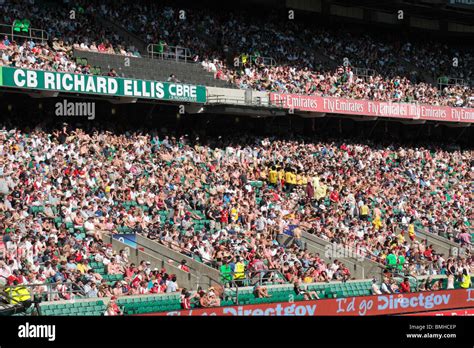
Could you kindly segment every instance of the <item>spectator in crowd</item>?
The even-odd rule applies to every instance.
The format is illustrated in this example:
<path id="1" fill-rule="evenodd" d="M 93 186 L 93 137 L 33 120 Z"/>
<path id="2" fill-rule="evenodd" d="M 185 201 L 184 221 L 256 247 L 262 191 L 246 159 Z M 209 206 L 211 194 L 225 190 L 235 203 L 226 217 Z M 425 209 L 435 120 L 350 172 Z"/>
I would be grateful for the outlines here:
<path id="1" fill-rule="evenodd" d="M 435 281 L 432 286 L 431 289 L 433 291 L 437 291 L 443 289 L 443 281 L 444 280 L 440 279 L 436 281 Z"/>
<path id="2" fill-rule="evenodd" d="M 379 285 L 378 287 L 377 280 L 375 279 L 373 279 L 372 282 L 371 290 L 373 295 L 380 295 L 382 294 L 382 290 L 381 292 Z"/>
<path id="3" fill-rule="evenodd" d="M 186 272 L 190 272 L 190 268 L 187 265 L 187 261 L 184 259 L 183 259 L 178 267 L 179 268 L 183 271 Z"/>
<path id="4" fill-rule="evenodd" d="M 411 292 L 410 284 L 409 279 L 408 277 L 405 277 L 403 281 L 400 285 L 400 292 L 403 293 L 407 293 Z"/>
<path id="5" fill-rule="evenodd" d="M 117 304 L 116 301 L 116 296 L 112 296 L 107 306 L 107 307 L 106 311 L 104 315 L 109 316 L 118 316 L 123 315 L 123 312 Z"/>
<path id="6" fill-rule="evenodd" d="M 181 308 L 184 309 L 191 309 L 191 302 L 194 297 L 195 299 L 197 295 L 195 293 L 194 295 L 186 289 L 184 287 L 181 292 Z"/>
<path id="7" fill-rule="evenodd" d="M 296 280 L 294 283 L 294 290 L 296 295 L 303 295 L 304 299 L 307 300 L 314 300 L 319 299 L 319 297 L 315 291 L 309 291 L 302 289 L 299 280 Z"/>
<path id="8" fill-rule="evenodd" d="M 96 283 L 93 281 L 92 281 L 88 283 L 87 282 L 84 288 L 85 293 L 87 298 L 94 298 L 98 297 L 98 291 Z"/>
<path id="9" fill-rule="evenodd" d="M 179 288 L 177 283 L 177 279 L 176 275 L 172 274 L 170 277 L 170 279 L 166 281 L 166 291 L 167 293 L 179 291 Z"/>
<path id="10" fill-rule="evenodd" d="M 392 283 L 390 278 L 389 277 L 385 277 L 380 289 L 383 295 L 384 294 L 390 294 L 394 293 L 393 289 L 392 288 Z"/>
<path id="11" fill-rule="evenodd" d="M 172 74 L 168 77 L 167 81 L 169 82 L 178 83 L 180 82 L 174 74 Z"/>
<path id="12" fill-rule="evenodd" d="M 213 307 L 220 306 L 220 299 L 214 287 L 210 287 L 207 292 L 202 295 L 200 299 L 200 305 L 205 308 L 209 307 Z"/>
<path id="13" fill-rule="evenodd" d="M 268 288 L 257 283 L 254 287 L 254 291 L 253 292 L 256 298 L 269 298 L 272 296 L 268 294 Z"/>

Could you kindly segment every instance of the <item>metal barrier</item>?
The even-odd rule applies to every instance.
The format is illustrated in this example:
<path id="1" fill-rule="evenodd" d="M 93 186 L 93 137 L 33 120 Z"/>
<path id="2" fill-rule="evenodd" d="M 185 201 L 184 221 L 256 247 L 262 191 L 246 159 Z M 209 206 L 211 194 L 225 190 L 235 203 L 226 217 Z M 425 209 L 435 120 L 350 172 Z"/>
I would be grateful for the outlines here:
<path id="1" fill-rule="evenodd" d="M 468 86 L 466 82 L 461 78 L 457 78 L 446 76 L 442 76 L 437 79 L 438 87 L 445 86 Z"/>
<path id="2" fill-rule="evenodd" d="M 60 292 L 56 289 L 58 284 L 54 283 L 31 284 L 27 284 L 7 285 L 0 288 L 0 290 L 7 294 L 10 299 L 12 298 L 12 294 L 16 288 L 21 287 L 27 288 L 30 293 L 32 299 L 37 295 L 46 295 L 47 301 L 53 301 L 57 297 L 65 293 L 71 295 L 78 295 L 81 297 L 85 297 L 84 291 L 82 287 L 75 283 L 70 282 L 60 283 L 60 285 L 65 285 L 67 290 Z M 48 289 L 46 291 L 42 291 L 40 287 L 45 287 Z M 78 289 L 73 289 L 74 285 Z"/>
<path id="3" fill-rule="evenodd" d="M 261 97 L 254 97 L 249 99 L 244 97 L 239 98 L 237 97 L 229 97 L 221 95 L 211 95 L 213 96 L 208 96 L 207 100 L 207 104 L 229 104 L 236 105 L 257 106 L 261 107 L 270 106 L 269 102 L 263 101 Z"/>
<path id="4" fill-rule="evenodd" d="M 171 60 L 189 62 L 187 61 L 191 59 L 191 53 L 189 49 L 184 47 L 178 46 L 172 46 L 157 44 L 148 44 L 147 48 L 148 55 L 153 59 Z"/>
<path id="5" fill-rule="evenodd" d="M 242 66 L 248 63 L 259 65 L 272 66 L 270 67 L 276 66 L 276 62 L 274 58 L 270 57 L 265 57 L 253 55 L 242 55 L 238 57 L 239 62 L 239 66 Z M 243 57 L 246 57 L 246 61 L 244 63 L 243 61 Z"/>
<path id="6" fill-rule="evenodd" d="M 58 284 L 54 283 L 30 284 L 24 284 L 6 285 L 0 287 L 0 299 L 1 299 L 17 311 L 25 313 L 28 310 L 36 310 L 37 314 L 40 314 L 39 303 L 44 301 L 46 302 L 60 300 L 76 299 L 76 296 L 81 299 L 86 297 L 83 288 L 75 283 L 70 282 L 60 283 L 59 285 L 66 286 L 66 290 L 60 292 L 56 289 Z M 28 291 L 30 298 L 26 300 L 22 301 L 15 298 L 17 291 L 21 289 L 25 289 Z M 64 293 L 69 294 L 69 296 L 64 297 Z M 47 287 L 46 291 L 41 287 Z M 30 307 L 33 303 L 34 307 Z"/>
<path id="7" fill-rule="evenodd" d="M 352 67 L 352 70 L 356 76 L 367 78 L 373 76 L 374 76 L 377 74 L 375 70 L 374 69 L 362 68 L 356 67 Z"/>
<path id="8" fill-rule="evenodd" d="M 286 279 L 282 273 L 277 269 L 267 269 L 263 270 L 244 270 L 244 277 L 242 278 L 235 279 L 236 272 L 231 272 L 221 276 L 224 276 L 232 277 L 232 280 L 227 281 L 222 285 L 234 284 L 235 282 L 239 282 L 240 286 L 247 286 L 262 285 L 268 282 L 275 282 L 280 283 L 280 279 L 282 284 L 287 283 Z"/>
<path id="9" fill-rule="evenodd" d="M 11 36 L 12 41 L 16 38 L 21 38 L 35 40 L 39 40 L 43 43 L 49 40 L 49 35 L 45 30 L 41 29 L 33 28 L 28 28 L 28 33 L 18 33 L 14 31 L 14 26 L 7 24 L 0 24 L 0 35 L 7 35 Z"/>
<path id="10" fill-rule="evenodd" d="M 265 285 L 274 282 L 278 283 L 278 279 L 282 280 L 281 284 L 288 284 L 285 277 L 279 270 L 275 269 L 266 269 L 268 270 L 254 271 L 250 271 L 248 270 L 244 271 L 244 277 L 240 279 L 233 279 L 236 272 L 232 272 L 226 275 L 232 277 L 232 280 L 223 283 L 224 288 L 231 291 L 235 291 L 235 302 L 238 306 L 239 302 L 239 287 L 245 287 L 259 285 Z M 269 285 L 275 285 L 274 283 Z"/>

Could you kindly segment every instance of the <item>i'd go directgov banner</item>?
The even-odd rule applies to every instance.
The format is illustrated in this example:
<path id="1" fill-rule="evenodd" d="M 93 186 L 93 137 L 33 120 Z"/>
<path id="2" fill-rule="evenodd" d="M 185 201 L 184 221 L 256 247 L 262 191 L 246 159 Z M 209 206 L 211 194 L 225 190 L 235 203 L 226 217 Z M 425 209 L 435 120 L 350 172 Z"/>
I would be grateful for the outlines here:
<path id="1" fill-rule="evenodd" d="M 146 315 L 189 316 L 357 316 L 392 315 L 452 309 L 474 309 L 474 289 L 459 289 L 455 290 L 448 290 L 408 293 L 409 294 L 376 295 L 305 301 L 272 303 L 248 305 L 239 305 L 176 311 L 141 314 Z"/>
<path id="2" fill-rule="evenodd" d="M 0 87 L 7 87 L 51 91 L 113 96 L 152 99 L 168 101 L 175 101 L 201 103 L 206 103 L 206 89 L 204 86 L 176 83 L 103 76 L 78 74 L 36 70 L 31 70 L 8 67 L 0 67 Z"/>

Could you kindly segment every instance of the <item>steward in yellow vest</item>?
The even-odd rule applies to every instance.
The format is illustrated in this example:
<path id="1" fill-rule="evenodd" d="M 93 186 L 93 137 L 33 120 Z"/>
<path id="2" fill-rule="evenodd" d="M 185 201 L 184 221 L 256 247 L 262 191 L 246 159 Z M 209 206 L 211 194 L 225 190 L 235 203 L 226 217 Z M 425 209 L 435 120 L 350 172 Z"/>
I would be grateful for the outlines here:
<path id="1" fill-rule="evenodd" d="M 245 264 L 241 261 L 240 261 L 235 264 L 234 273 L 234 279 L 236 280 L 245 278 Z"/>
<path id="2" fill-rule="evenodd" d="M 243 283 L 245 279 L 245 264 L 242 259 L 241 257 L 240 257 L 238 262 L 234 265 L 234 279 L 236 282 L 237 286 L 241 286 L 245 285 Z"/>
<path id="3" fill-rule="evenodd" d="M 30 293 L 26 287 L 19 285 L 21 286 L 17 286 L 6 288 L 5 287 L 5 292 L 10 298 L 10 303 L 13 304 L 18 304 L 31 300 L 31 296 Z"/>
<path id="4" fill-rule="evenodd" d="M 472 284 L 471 281 L 470 275 L 467 272 L 465 268 L 463 271 L 463 272 L 461 284 L 460 283 L 461 288 L 466 289 L 470 288 Z"/>

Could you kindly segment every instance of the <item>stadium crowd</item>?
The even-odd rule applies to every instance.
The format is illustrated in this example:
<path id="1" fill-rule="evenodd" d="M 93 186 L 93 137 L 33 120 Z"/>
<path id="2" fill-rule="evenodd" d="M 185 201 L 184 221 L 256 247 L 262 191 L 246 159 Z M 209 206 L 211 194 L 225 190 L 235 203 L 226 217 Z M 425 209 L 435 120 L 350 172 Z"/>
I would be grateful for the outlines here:
<path id="1" fill-rule="evenodd" d="M 217 61 L 220 70 L 216 73 L 216 77 L 226 79 L 232 83 L 244 89 L 248 88 L 281 93 L 303 94 L 330 97 L 334 97 L 380 101 L 405 102 L 416 102 L 433 105 L 464 107 L 474 107 L 474 97 L 470 88 L 465 86 L 446 86 L 441 93 L 438 88 L 426 83 L 412 84 L 408 79 L 397 76 L 392 79 L 388 79 L 380 75 L 362 77 L 354 75 L 352 68 L 341 66 L 334 72 L 321 73 L 307 69 L 298 69 L 288 66 L 279 66 L 273 67 L 249 65 L 243 73 L 232 69 L 228 69 Z M 203 66 L 208 67 L 208 63 L 204 62 Z"/>
<path id="2" fill-rule="evenodd" d="M 84 66 L 77 64 L 73 56 L 73 50 L 82 50 L 101 53 L 140 57 L 139 51 L 133 46 L 127 45 L 118 34 L 110 32 L 98 24 L 94 17 L 95 7 L 84 2 L 77 2 L 71 13 L 65 8 L 60 6 L 48 7 L 39 6 L 26 2 L 7 2 L 0 5 L 2 13 L 1 22 L 10 25 L 16 20 L 28 19 L 34 38 L 26 38 L 30 32 L 16 32 L 12 35 L 5 35 L 0 42 L 0 51 L 1 55 L 0 66 L 10 66 L 29 69 L 91 74 L 91 65 Z M 40 40 L 41 34 L 37 29 L 43 29 L 50 39 Z"/>
<path id="3" fill-rule="evenodd" d="M 3 12 L 2 23 L 11 24 L 16 20 L 28 19 L 30 27 L 37 30 L 41 29 L 46 32 L 51 42 L 57 41 L 58 48 L 57 50 L 69 53 L 73 48 L 103 53 L 125 55 L 135 55 L 139 52 L 131 45 L 127 46 L 127 42 L 121 38 L 119 34 L 112 32 L 99 23 L 94 17 L 97 11 L 97 7 L 86 1 L 75 1 L 71 8 L 60 6 L 46 6 L 36 5 L 30 2 L 13 2 L 7 1 L 4 5 L 0 4 L 0 8 Z M 31 33 L 37 36 L 41 36 L 36 30 Z M 26 35 L 22 31 L 20 35 Z"/>
<path id="4" fill-rule="evenodd" d="M 131 265 L 125 252 L 117 252 L 104 242 L 104 235 L 126 230 L 144 235 L 221 271 L 223 283 L 233 280 L 240 282 L 248 275 L 276 269 L 283 277 L 272 281 L 303 283 L 351 279 L 350 269 L 338 259 L 328 263 L 325 257 L 305 250 L 302 233 L 310 233 L 394 269 L 413 275 L 446 274 L 451 277 L 472 272 L 472 255 L 450 259 L 416 237 L 419 229 L 453 240 L 468 251 L 471 245 L 473 164 L 472 151 L 429 145 L 413 147 L 395 143 L 377 144 L 369 141 L 330 139 L 316 141 L 305 137 L 269 138 L 242 136 L 210 139 L 208 143 L 186 136 L 176 138 L 154 132 L 109 132 L 103 129 L 87 132 L 82 129 L 32 130 L 5 128 L 0 132 L 0 225 L 5 250 L 0 261 L 0 284 L 55 284 L 59 299 L 71 299 L 69 284 L 82 289 L 88 298 L 181 291 L 175 275 L 150 267 L 146 261 Z M 100 6 L 77 2 L 73 20 L 65 7 L 40 7 L 28 2 L 7 2 L 0 4 L 3 23 L 12 23 L 15 19 L 28 18 L 32 28 L 44 28 L 50 37 L 46 42 L 5 36 L 0 43 L 1 66 L 90 74 L 92 68 L 75 63 L 72 49 L 139 57 L 138 51 L 98 24 L 95 17 L 99 14 L 152 42 L 189 48 L 203 68 L 235 86 L 259 90 L 387 101 L 401 101 L 474 108 L 472 88 L 460 85 L 435 87 L 412 69 L 427 69 L 432 79 L 448 73 L 472 82 L 472 53 L 429 42 L 398 42 L 312 26 L 305 27 L 293 21 L 281 22 L 272 14 L 264 25 L 243 14 L 226 14 L 190 10 L 183 13 L 154 4 L 105 3 Z M 124 276 L 112 286 L 88 264 L 92 262 L 104 263 L 108 274 Z M 223 61 L 238 54 L 240 66 L 228 67 Z M 453 56 L 462 57 L 456 70 L 451 63 Z M 295 239 L 288 247 L 282 242 L 287 234 Z M 268 65 L 263 57 L 273 57 L 279 64 Z M 354 67 L 376 70 L 359 73 Z M 264 288 L 257 290 L 259 296 L 266 297 Z M 136 19 L 124 14 L 137 13 Z"/>
<path id="5" fill-rule="evenodd" d="M 26 2 L 7 2 L 0 6 L 4 13 L 2 22 L 11 23 L 18 18 L 29 18 L 32 27 L 45 29 L 50 38 L 49 42 L 38 42 L 34 40 L 16 40 L 7 36 L 0 45 L 2 56 L 1 65 L 90 74 L 92 67 L 79 65 L 73 60 L 72 49 L 140 57 L 140 53 L 135 47 L 128 45 L 118 34 L 109 32 L 97 23 L 95 16 L 100 15 L 119 24 L 129 31 L 138 35 L 147 43 L 160 43 L 165 51 L 168 46 L 179 46 L 189 48 L 206 70 L 214 72 L 216 78 L 226 80 L 237 87 L 285 93 L 293 93 L 395 102 L 413 102 L 460 107 L 474 107 L 474 95 L 471 87 L 473 59 L 469 50 L 434 43 L 428 40 L 423 42 L 400 41 L 361 34 L 350 34 L 342 28 L 330 29 L 313 25 L 307 26 L 294 21 L 281 21 L 273 12 L 264 26 L 242 12 L 232 13 L 213 12 L 191 9 L 179 11 L 154 2 L 146 4 L 114 2 L 97 5 L 81 1 L 74 4 L 75 18 L 71 19 L 67 7 L 44 7 L 32 5 Z M 449 76 L 463 79 L 465 84 L 444 85 L 436 86 L 425 81 L 433 82 L 440 76 Z M 229 54 L 239 56 L 240 66 L 224 64 Z M 416 72 L 427 69 L 432 77 L 425 79 Z M 269 64 L 263 57 L 270 57 L 277 61 L 276 65 Z M 458 61 L 456 68 L 451 62 L 455 57 Z M 127 16 L 128 13 L 137 13 L 136 17 Z"/>
<path id="6" fill-rule="evenodd" d="M 83 285 L 88 297 L 180 291 L 175 276 L 150 268 L 145 261 L 138 265 L 130 265 L 125 253 L 117 253 L 103 242 L 104 235 L 124 230 L 145 235 L 171 248 L 221 270 L 223 283 L 232 279 L 240 282 L 249 272 L 255 274 L 267 270 L 276 270 L 293 283 L 351 279 L 350 270 L 339 260 L 326 264 L 323 255 L 315 255 L 305 249 L 301 236 L 304 231 L 353 250 L 386 266 L 412 275 L 443 274 L 453 262 L 461 268 L 471 268 L 473 259 L 470 254 L 454 259 L 436 252 L 433 247 L 416 238 L 417 228 L 434 233 L 471 247 L 472 203 L 472 152 L 433 146 L 413 148 L 394 143 L 381 145 L 370 142 L 335 140 L 313 141 L 303 138 L 260 138 L 249 136 L 213 138 L 206 143 L 186 136 L 176 138 L 153 132 L 111 132 L 99 129 L 90 132 L 65 127 L 50 132 L 39 128 L 27 132 L 13 128 L 0 132 L 0 222 L 5 248 L 0 275 L 0 282 L 38 284 L 46 281 L 55 283 L 63 298 L 69 294 L 66 282 Z M 87 265 L 91 261 L 104 263 L 109 274 L 123 274 L 123 280 L 110 285 Z M 294 236 L 294 243 L 286 247 L 282 242 L 286 234 Z M 66 225 L 72 225 L 76 233 L 71 233 Z"/>
<path id="7" fill-rule="evenodd" d="M 282 21 L 275 13 L 271 13 L 264 25 L 247 13 L 227 13 L 196 10 L 181 10 L 165 7 L 158 3 L 143 4 L 117 2 L 101 8 L 104 17 L 111 19 L 150 42 L 189 48 L 206 70 L 214 72 L 216 78 L 226 80 L 237 87 L 285 93 L 293 93 L 398 102 L 402 101 L 462 107 L 474 107 L 474 94 L 469 85 L 472 81 L 472 53 L 465 49 L 456 49 L 429 41 L 411 43 L 408 39 L 404 44 L 386 37 L 378 38 L 369 35 L 351 34 L 343 28 L 331 30 L 318 26 L 303 24 L 293 21 Z M 465 80 L 466 85 L 444 85 L 441 89 L 423 81 L 417 70 L 423 71 L 428 67 L 432 80 L 447 75 Z M 240 67 L 224 64 L 229 53 L 239 55 Z M 125 16 L 130 12 L 139 13 L 138 20 Z M 454 68 L 450 57 L 458 58 L 458 66 Z M 327 57 L 329 62 L 312 53 L 319 52 Z M 278 63 L 273 66 L 269 65 L 268 56 Z M 360 73 L 351 67 L 363 68 Z"/>

